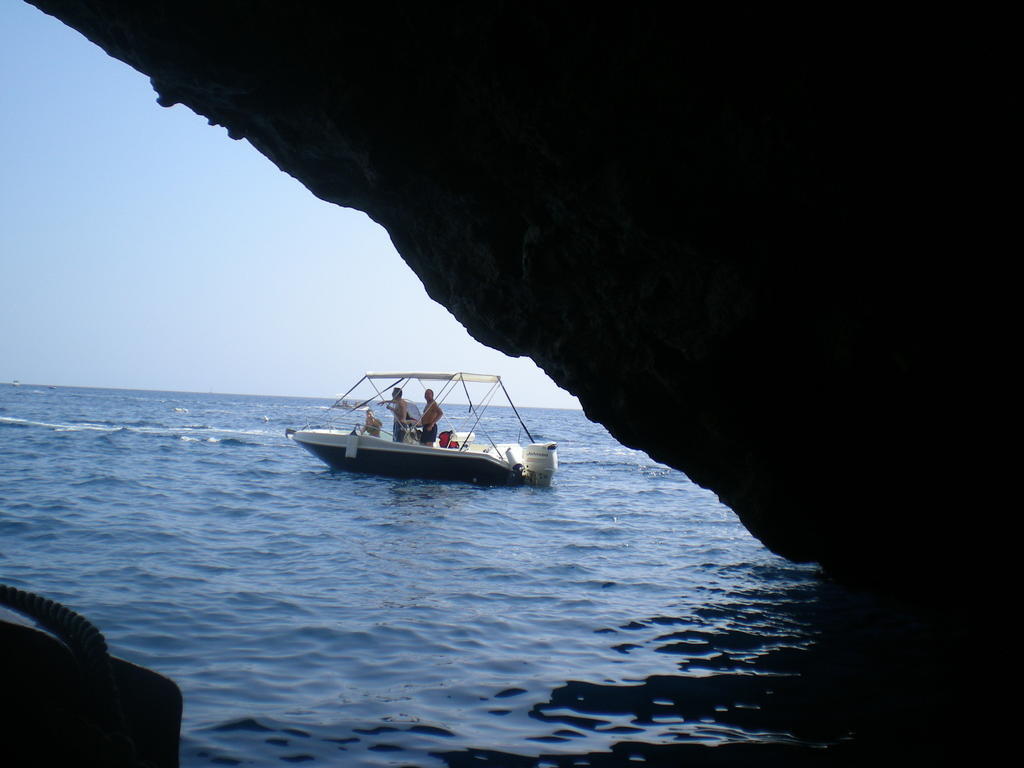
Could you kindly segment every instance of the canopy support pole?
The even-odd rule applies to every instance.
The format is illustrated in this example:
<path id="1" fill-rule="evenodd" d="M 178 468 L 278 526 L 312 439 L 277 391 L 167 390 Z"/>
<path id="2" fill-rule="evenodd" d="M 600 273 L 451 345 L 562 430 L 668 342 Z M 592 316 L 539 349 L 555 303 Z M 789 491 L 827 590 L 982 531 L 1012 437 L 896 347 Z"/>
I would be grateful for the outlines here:
<path id="1" fill-rule="evenodd" d="M 529 429 L 527 428 L 505 388 L 503 383 L 499 378 L 499 383 L 509 403 L 531 442 L 531 443 L 536 442 L 530 433 Z"/>

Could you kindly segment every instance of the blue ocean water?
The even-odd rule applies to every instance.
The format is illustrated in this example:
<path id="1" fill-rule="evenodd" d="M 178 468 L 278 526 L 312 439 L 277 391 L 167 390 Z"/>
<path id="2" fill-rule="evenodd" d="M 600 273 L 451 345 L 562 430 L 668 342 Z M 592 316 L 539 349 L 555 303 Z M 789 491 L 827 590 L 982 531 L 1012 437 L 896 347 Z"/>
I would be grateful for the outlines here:
<path id="1" fill-rule="evenodd" d="M 806 765 L 905 751 L 919 758 L 937 754 L 937 721 L 948 704 L 936 669 L 947 662 L 940 631 L 897 607 L 821 579 L 813 565 L 794 564 L 775 556 L 753 539 L 713 494 L 643 454 L 623 447 L 579 411 L 520 409 L 535 438 L 558 441 L 560 469 L 551 488 L 491 487 L 335 473 L 285 437 L 284 430 L 321 419 L 330 402 L 313 399 L 4 385 L 0 395 L 0 581 L 50 597 L 85 615 L 104 632 L 113 653 L 175 679 L 185 696 L 181 757 L 183 766 L 312 764 L 365 766 Z M 495 421 L 514 429 L 512 412 L 495 410 Z"/>

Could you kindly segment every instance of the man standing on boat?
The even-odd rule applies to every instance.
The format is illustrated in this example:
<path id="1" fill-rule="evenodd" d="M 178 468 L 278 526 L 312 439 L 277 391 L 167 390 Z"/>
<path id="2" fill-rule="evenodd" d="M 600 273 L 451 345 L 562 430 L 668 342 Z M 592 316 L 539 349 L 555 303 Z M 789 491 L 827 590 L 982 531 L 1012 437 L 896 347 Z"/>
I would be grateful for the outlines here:
<path id="1" fill-rule="evenodd" d="M 433 445 L 437 436 L 437 426 L 443 414 L 443 412 L 434 397 L 433 389 L 427 389 L 424 394 L 426 405 L 422 416 L 419 420 L 422 428 L 421 432 L 420 441 L 421 445 Z"/>
<path id="2" fill-rule="evenodd" d="M 393 442 L 404 442 L 406 432 L 419 421 L 420 415 L 417 407 L 402 397 L 402 388 L 396 387 L 392 390 L 392 400 L 380 402 L 394 413 L 393 434 Z"/>

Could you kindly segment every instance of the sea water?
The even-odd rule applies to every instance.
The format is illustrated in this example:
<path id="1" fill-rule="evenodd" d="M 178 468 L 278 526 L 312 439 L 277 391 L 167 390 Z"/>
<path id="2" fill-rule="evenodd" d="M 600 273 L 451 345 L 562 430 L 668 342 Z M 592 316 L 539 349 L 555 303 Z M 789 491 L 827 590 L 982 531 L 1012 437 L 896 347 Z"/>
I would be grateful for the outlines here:
<path id="1" fill-rule="evenodd" d="M 323 420 L 330 402 L 313 399 L 7 385 L 0 387 L 0 582 L 42 594 L 86 615 L 104 633 L 113 654 L 172 677 L 184 695 L 181 758 L 183 766 L 312 764 L 366 766 L 815 765 L 843 755 L 939 754 L 937 716 L 947 705 L 935 668 L 943 657 L 936 628 L 890 604 L 826 581 L 812 564 L 793 564 L 767 551 L 707 489 L 617 441 L 577 410 L 519 409 L 534 439 L 557 441 L 560 467 L 551 488 L 499 487 L 365 476 L 332 471 L 285 436 L 285 429 Z M 512 440 L 522 435 L 511 409 L 494 409 L 490 425 Z"/>

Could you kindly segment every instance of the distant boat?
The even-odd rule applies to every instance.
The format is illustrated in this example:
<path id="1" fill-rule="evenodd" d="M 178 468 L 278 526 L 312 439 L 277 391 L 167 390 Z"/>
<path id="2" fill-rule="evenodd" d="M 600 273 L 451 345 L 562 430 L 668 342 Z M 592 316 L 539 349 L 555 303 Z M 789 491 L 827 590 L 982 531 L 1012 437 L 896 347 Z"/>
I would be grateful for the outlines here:
<path id="1" fill-rule="evenodd" d="M 519 418 L 498 375 L 455 373 L 390 372 L 386 373 L 368 373 L 332 406 L 345 412 L 337 419 L 343 423 L 286 430 L 286 435 L 333 468 L 347 471 L 391 476 L 464 481 L 489 485 L 524 484 L 548 486 L 558 466 L 557 447 L 554 442 L 532 442 L 526 447 L 516 443 L 496 443 L 483 433 L 481 416 L 499 388 Z M 433 383 L 441 389 L 436 399 L 439 404 L 456 389 L 470 398 L 467 383 L 491 386 L 475 406 L 471 399 L 464 423 L 442 432 L 432 443 L 420 443 L 418 427 L 410 427 L 399 442 L 378 421 L 371 423 L 365 407 L 372 402 L 386 400 L 393 387 L 403 388 L 413 381 Z M 345 398 L 364 381 L 370 384 L 373 395 L 350 404 Z M 520 424 L 529 439 L 534 440 L 520 418 Z M 376 382 L 392 382 L 382 387 Z"/>
<path id="2" fill-rule="evenodd" d="M 19 380 L 16 380 L 12 381 L 12 386 L 19 387 L 17 386 L 21 386 L 21 385 Z"/>

